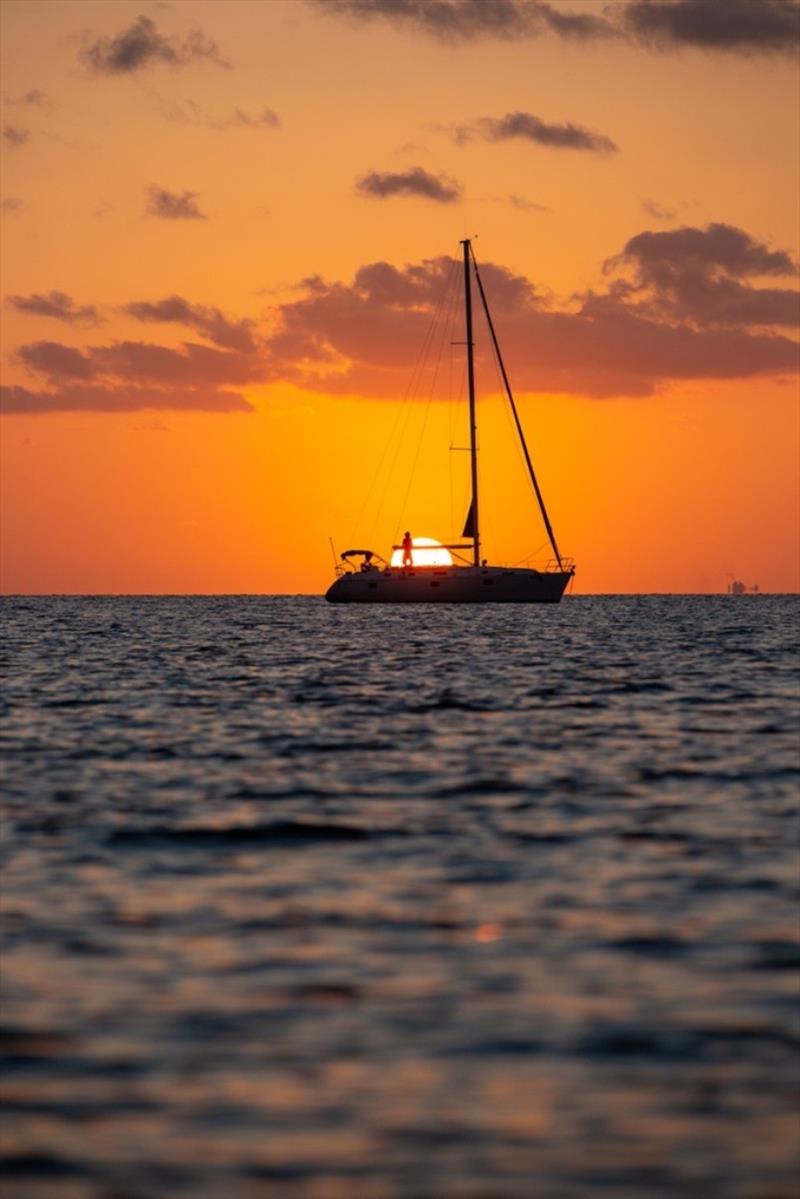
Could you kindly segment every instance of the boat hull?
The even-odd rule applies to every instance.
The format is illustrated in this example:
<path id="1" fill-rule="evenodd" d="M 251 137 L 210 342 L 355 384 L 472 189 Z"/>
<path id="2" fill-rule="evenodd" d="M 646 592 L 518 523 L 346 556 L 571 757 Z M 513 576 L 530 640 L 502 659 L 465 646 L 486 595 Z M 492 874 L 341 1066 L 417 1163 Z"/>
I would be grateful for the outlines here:
<path id="1" fill-rule="evenodd" d="M 328 589 L 325 598 L 333 603 L 558 603 L 573 575 L 572 571 L 539 571 L 522 568 L 487 567 L 464 567 L 372 570 L 342 574 Z"/>

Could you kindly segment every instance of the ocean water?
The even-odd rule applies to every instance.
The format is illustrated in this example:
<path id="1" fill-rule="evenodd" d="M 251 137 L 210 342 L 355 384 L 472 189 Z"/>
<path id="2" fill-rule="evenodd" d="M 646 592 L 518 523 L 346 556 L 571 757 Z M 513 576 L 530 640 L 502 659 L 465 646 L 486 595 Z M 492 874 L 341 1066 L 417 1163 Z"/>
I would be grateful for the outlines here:
<path id="1" fill-rule="evenodd" d="M 2 883 L 2 1194 L 13 1199 L 284 1199 L 673 1199 L 786 1199 L 797 1194 L 798 1162 L 798 600 L 790 597 L 569 597 L 558 607 L 337 608 L 313 598 L 25 598 L 5 600 Z"/>

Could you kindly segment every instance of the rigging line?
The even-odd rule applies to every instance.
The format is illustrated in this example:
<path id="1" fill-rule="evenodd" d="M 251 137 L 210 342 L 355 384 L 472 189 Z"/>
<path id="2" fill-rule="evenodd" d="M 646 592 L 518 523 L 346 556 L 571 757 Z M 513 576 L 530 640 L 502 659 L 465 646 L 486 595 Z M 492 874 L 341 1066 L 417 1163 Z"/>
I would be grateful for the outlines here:
<path id="1" fill-rule="evenodd" d="M 542 549 L 546 548 L 548 542 L 546 540 L 519 560 L 511 565 L 516 566 L 520 566 L 531 561 Z"/>
<path id="2" fill-rule="evenodd" d="M 452 386 L 453 366 L 453 347 L 451 346 L 448 360 L 449 364 L 448 378 L 448 454 L 449 512 L 448 530 L 452 530 L 453 526 L 453 465 L 452 442 L 452 410 L 453 390 Z"/>
<path id="3" fill-rule="evenodd" d="M 390 449 L 395 442 L 398 429 L 404 410 L 403 406 L 409 399 L 408 393 L 397 407 L 390 431 L 384 442 L 384 446 L 378 459 L 372 480 L 367 490 L 354 527 L 357 532 L 360 528 L 369 502 L 379 480 L 383 475 L 384 464 Z"/>
<path id="4" fill-rule="evenodd" d="M 396 541 L 400 526 L 403 522 L 405 512 L 414 478 L 428 420 L 433 396 L 431 391 L 426 402 L 425 410 L 407 484 L 398 520 L 394 530 L 393 541 Z"/>
<path id="5" fill-rule="evenodd" d="M 468 468 L 466 473 L 460 480 L 456 480 L 456 489 L 458 496 L 456 502 L 459 512 L 466 512 L 469 506 L 471 493 L 471 482 Z M 462 361 L 456 393 L 460 396 L 465 396 L 467 389 L 467 372 L 466 361 Z M 452 453 L 468 448 L 463 446 L 452 446 L 453 434 L 451 430 L 450 460 L 452 464 Z M 468 440 L 468 430 L 461 429 L 462 434 L 466 432 L 466 440 Z M 457 528 L 451 519 L 451 528 Z M 461 534 L 454 533 L 454 540 Z M 461 529 L 460 522 L 457 529 Z"/>
<path id="6" fill-rule="evenodd" d="M 449 486 L 449 502 L 450 506 L 448 530 L 452 531 L 455 527 L 454 518 L 454 490 L 453 457 L 454 397 L 454 375 L 455 353 L 454 338 L 450 337 L 448 361 L 448 464 Z"/>
<path id="7" fill-rule="evenodd" d="M 393 451 L 388 469 L 384 474 L 384 484 L 381 497 L 375 509 L 370 527 L 370 539 L 376 526 L 389 490 L 389 482 L 393 474 L 402 443 L 404 439 L 411 412 L 411 400 L 424 372 L 427 357 L 444 301 L 447 295 L 453 271 L 453 263 L 430 320 L 401 405 L 394 422 L 391 437 L 385 448 L 387 452 L 393 444 Z"/>
<path id="8" fill-rule="evenodd" d="M 531 480 L 550 542 L 560 569 L 562 569 L 562 561 L 530 457 L 523 431 L 503 361 L 474 254 L 470 245 L 475 274 L 486 319 L 502 375 L 507 396 L 509 400 Z"/>
<path id="9" fill-rule="evenodd" d="M 442 333 L 440 337 L 438 355 L 435 362 L 422 424 L 418 438 L 413 460 L 398 522 L 395 528 L 394 540 L 396 540 L 399 528 L 403 521 L 410 492 L 412 487 L 418 461 L 424 438 L 441 362 L 444 339 L 447 328 L 447 319 L 442 321 Z"/>
<path id="10" fill-rule="evenodd" d="M 359 525 L 363 518 L 368 502 L 379 480 L 383 477 L 384 483 L 382 495 L 373 514 L 368 540 L 370 539 L 388 491 L 389 481 L 393 473 L 400 447 L 402 443 L 410 414 L 410 403 L 414 395 L 418 382 L 424 371 L 425 361 L 438 317 L 436 309 L 428 324 L 402 400 L 397 409 L 389 436 L 386 440 L 373 479 L 359 514 Z M 388 471 L 384 471 L 385 462 L 391 450 L 394 450 Z"/>
<path id="11" fill-rule="evenodd" d="M 453 262 L 448 277 L 447 286 L 438 306 L 436 327 L 440 330 L 436 357 L 431 356 L 432 374 L 426 406 L 408 481 L 396 526 L 394 532 L 393 541 L 396 541 L 400 526 L 403 522 L 430 413 L 431 405 L 443 356 L 444 344 L 449 328 L 452 323 L 452 312 L 455 306 L 453 295 L 455 290 L 452 286 L 452 279 L 455 262 Z M 446 311 L 446 305 L 450 312 Z"/>
<path id="12" fill-rule="evenodd" d="M 383 477 L 384 489 L 371 523 L 369 541 L 385 497 L 388 477 L 392 475 L 399 445 L 402 441 L 409 414 L 409 405 L 415 388 L 417 375 L 421 372 L 423 360 L 427 351 L 427 345 L 430 335 L 430 326 L 429 326 L 419 350 L 402 400 L 398 406 L 389 436 L 386 440 L 370 490 L 362 505 L 359 521 L 363 516 L 369 498 L 379 480 Z M 392 449 L 395 450 L 387 473 L 383 470 L 386 459 Z M 404 428 L 400 432 L 401 422 Z"/>
<path id="13" fill-rule="evenodd" d="M 456 540 L 459 535 L 453 532 L 456 528 L 454 513 L 457 505 L 459 511 L 465 511 L 468 501 L 459 491 L 459 497 L 456 502 L 456 493 L 459 481 L 454 473 L 453 466 L 454 441 L 458 434 L 456 422 L 462 408 L 461 400 L 467 392 L 466 357 L 459 352 L 463 344 L 456 338 L 456 323 L 463 309 L 463 288 L 454 289 L 450 318 L 449 388 L 448 401 L 448 460 L 450 491 L 450 501 L 449 528 L 452 533 L 451 540 Z"/>
<path id="14" fill-rule="evenodd" d="M 395 527 L 392 540 L 396 541 L 400 524 L 402 520 L 411 486 L 428 416 L 439 363 L 441 356 L 441 343 L 439 348 L 438 357 L 434 358 L 434 340 L 439 327 L 445 325 L 442 316 L 445 305 L 449 300 L 454 266 L 452 262 L 443 290 L 440 294 L 432 320 L 429 327 L 429 335 L 426 341 L 426 358 L 419 371 L 419 376 L 415 386 L 415 398 L 417 387 L 421 396 L 423 374 L 430 366 L 434 367 L 434 377 L 430 388 L 424 416 L 422 429 L 419 435 L 411 472 L 397 525 Z M 392 468 L 396 462 L 400 447 L 398 443 Z M 404 436 L 409 423 L 407 418 L 403 431 Z M 407 415 L 410 419 L 410 408 Z"/>
<path id="15" fill-rule="evenodd" d="M 418 462 L 430 413 L 432 402 L 443 354 L 444 342 L 450 323 L 446 314 L 441 323 L 441 332 L 438 353 L 434 366 L 423 420 L 416 447 L 407 485 L 400 512 L 399 520 L 395 528 L 393 540 L 397 539 L 400 526 L 403 523 L 409 497 L 415 476 Z"/>
<path id="16" fill-rule="evenodd" d="M 509 405 L 501 404 L 507 428 L 511 437 L 511 441 L 515 448 L 516 459 L 522 469 L 523 477 L 527 477 L 527 468 L 524 453 L 518 437 L 516 431 Z M 492 361 L 494 366 L 498 395 L 502 397 L 504 393 L 504 386 L 497 357 L 492 345 Z M 530 554 L 513 565 L 519 565 L 533 556 Z M 532 514 L 534 526 L 538 532 L 538 525 L 535 525 L 535 514 Z M 542 545 L 547 546 L 547 540 Z M 526 504 L 526 516 L 528 510 Z M 533 553 L 538 552 L 538 548 Z"/>

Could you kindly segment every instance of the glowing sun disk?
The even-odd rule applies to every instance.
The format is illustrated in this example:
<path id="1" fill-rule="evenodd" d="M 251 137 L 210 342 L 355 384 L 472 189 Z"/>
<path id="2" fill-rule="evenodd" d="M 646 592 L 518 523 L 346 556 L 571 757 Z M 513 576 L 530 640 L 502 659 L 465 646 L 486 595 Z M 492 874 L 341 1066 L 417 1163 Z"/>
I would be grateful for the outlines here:
<path id="1" fill-rule="evenodd" d="M 412 542 L 412 561 L 414 566 L 439 566 L 443 567 L 452 565 L 452 558 L 450 552 L 434 539 L 423 537 L 413 537 Z M 403 563 L 403 554 L 401 549 L 395 549 L 392 554 L 390 563 L 391 567 L 401 567 Z"/>

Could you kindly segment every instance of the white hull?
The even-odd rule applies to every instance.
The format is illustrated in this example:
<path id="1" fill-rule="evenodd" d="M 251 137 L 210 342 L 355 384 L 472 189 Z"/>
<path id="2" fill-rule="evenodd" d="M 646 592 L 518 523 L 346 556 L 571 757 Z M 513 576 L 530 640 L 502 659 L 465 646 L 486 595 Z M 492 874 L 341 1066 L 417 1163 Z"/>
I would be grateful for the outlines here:
<path id="1" fill-rule="evenodd" d="M 330 586 L 325 598 L 333 603 L 558 603 L 572 577 L 573 572 L 539 571 L 521 568 L 451 566 L 445 567 L 390 568 L 351 572 L 342 575 Z"/>

